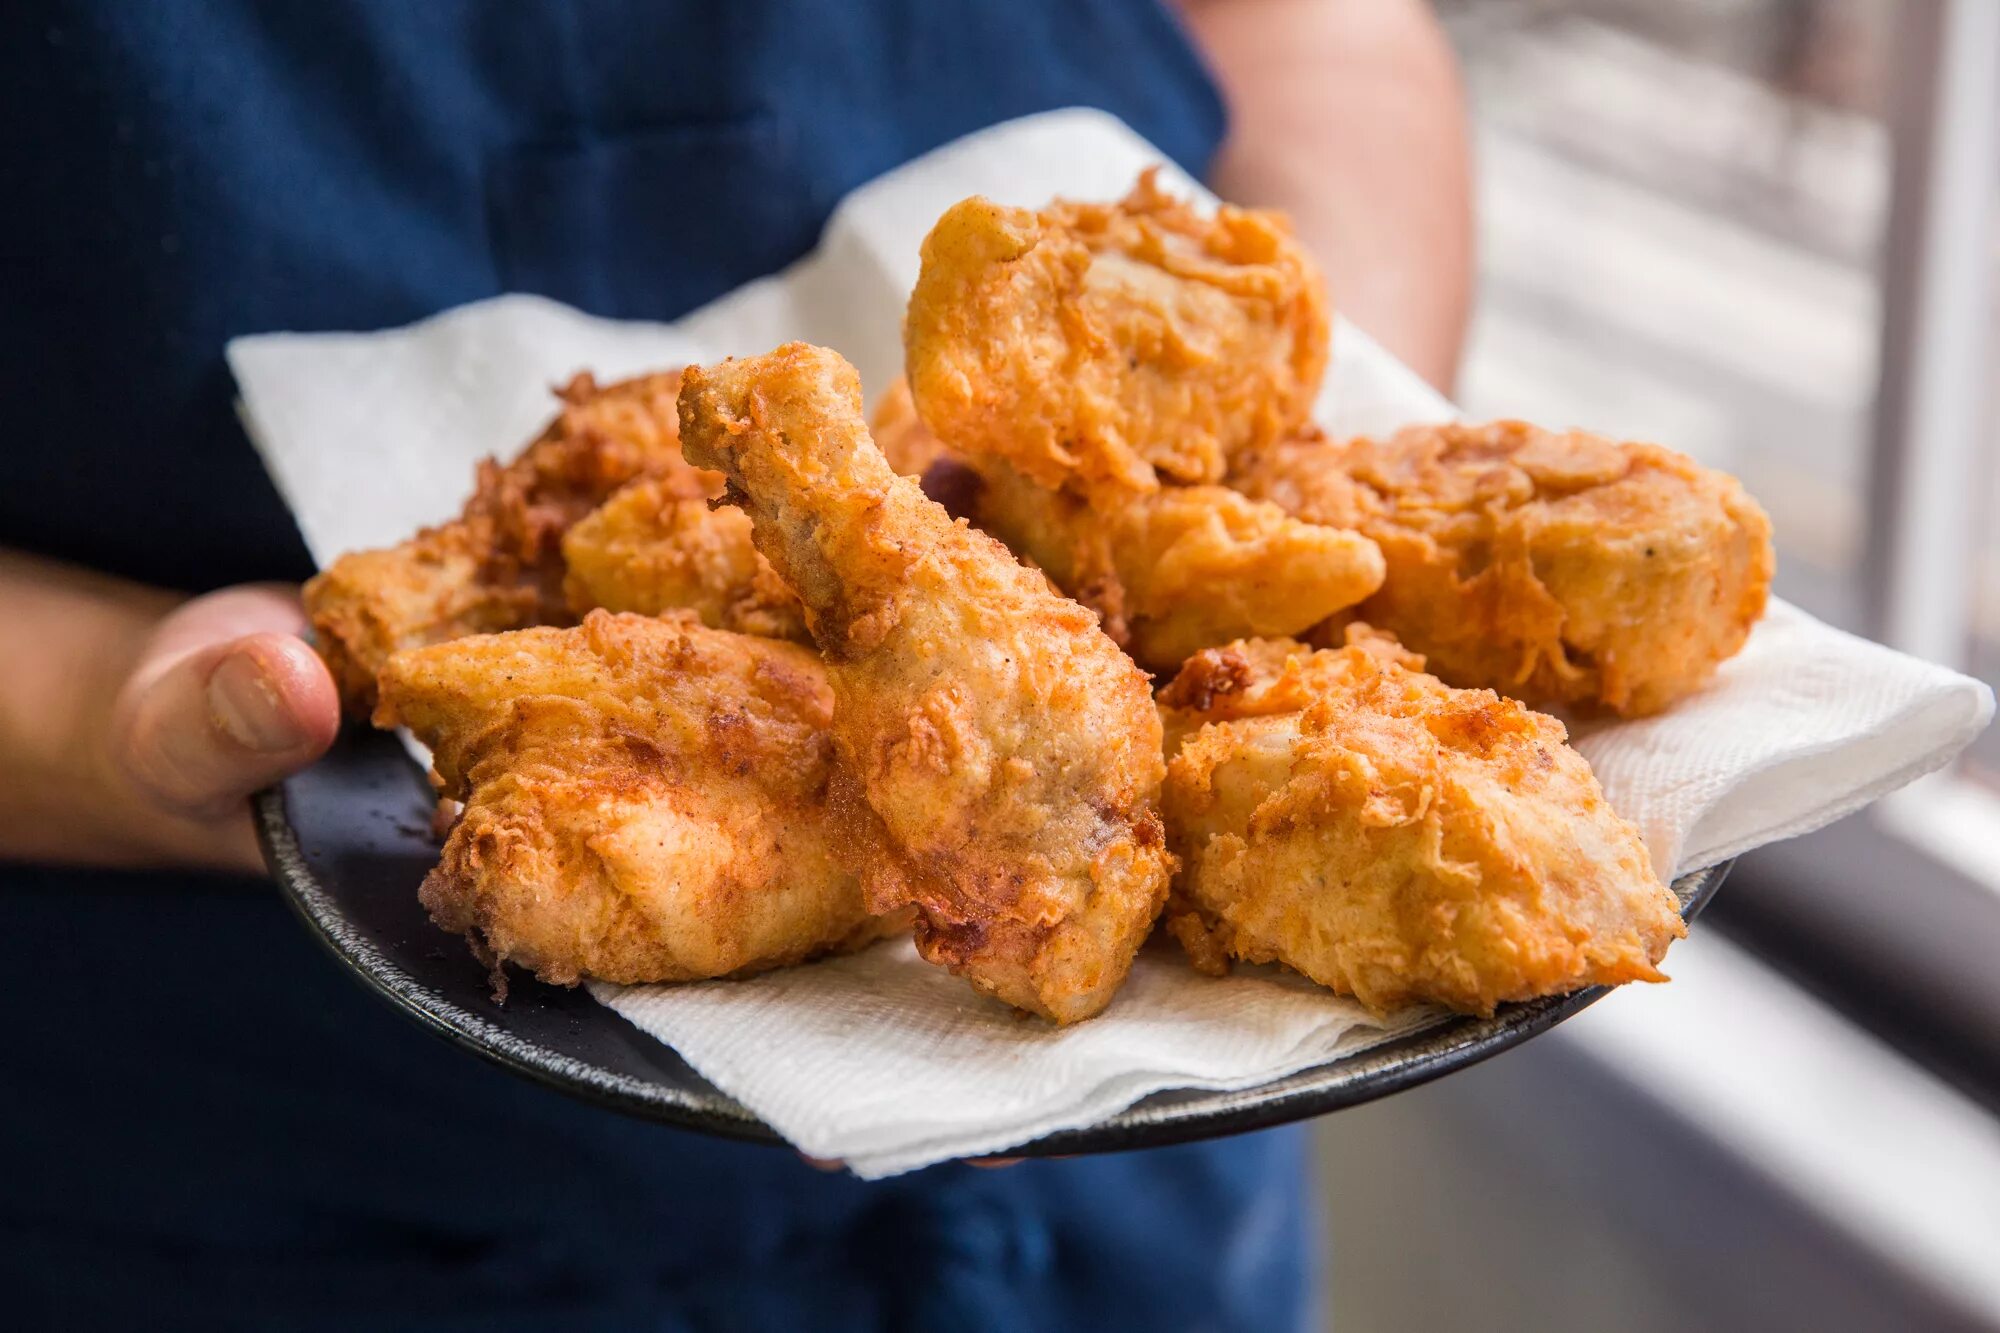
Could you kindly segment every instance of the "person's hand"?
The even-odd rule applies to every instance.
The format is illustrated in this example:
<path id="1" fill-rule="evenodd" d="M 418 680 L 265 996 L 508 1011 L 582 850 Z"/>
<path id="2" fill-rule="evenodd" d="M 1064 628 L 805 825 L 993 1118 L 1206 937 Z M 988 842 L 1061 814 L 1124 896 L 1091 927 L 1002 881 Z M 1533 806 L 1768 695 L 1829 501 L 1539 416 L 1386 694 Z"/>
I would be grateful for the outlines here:
<path id="1" fill-rule="evenodd" d="M 113 782 L 122 782 L 142 807 L 132 814 L 152 827 L 166 857 L 250 872 L 263 868 L 246 807 L 248 795 L 317 759 L 331 743 L 339 726 L 339 700 L 333 680 L 318 656 L 298 635 L 304 625 L 295 590 L 279 585 L 245 585 L 194 598 L 168 613 L 147 636 L 113 700 L 104 734 L 105 756 Z"/>

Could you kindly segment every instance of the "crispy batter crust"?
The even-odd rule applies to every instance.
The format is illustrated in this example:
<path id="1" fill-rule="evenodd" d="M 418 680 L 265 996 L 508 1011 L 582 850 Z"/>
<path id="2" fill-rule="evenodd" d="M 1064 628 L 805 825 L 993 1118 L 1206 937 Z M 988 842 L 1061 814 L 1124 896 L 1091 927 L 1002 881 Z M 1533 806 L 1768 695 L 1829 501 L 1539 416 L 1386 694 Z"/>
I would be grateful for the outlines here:
<path id="1" fill-rule="evenodd" d="M 674 370 L 599 388 L 589 374 L 580 374 L 557 394 L 563 405 L 555 419 L 515 460 L 503 466 L 489 459 L 480 465 L 475 490 L 458 519 L 422 531 L 397 547 L 348 553 L 304 586 L 304 599 L 320 653 L 331 668 L 349 713 L 365 717 L 376 696 L 376 677 L 393 652 L 459 637 L 572 619 L 563 590 L 562 538 L 572 525 L 635 477 L 690 475 L 678 452 L 675 401 L 681 374 Z"/>
<path id="2" fill-rule="evenodd" d="M 1736 480 L 1657 446 L 1619 443 L 1581 432 L 1553 433 L 1514 420 L 1484 424 L 1411 427 L 1383 441 L 1360 439 L 1339 445 L 1311 432 L 1240 458 L 1231 483 L 1310 521 L 1359 529 L 1379 545 L 1387 564 L 1387 580 L 1355 613 L 1423 653 L 1438 676 L 1459 685 L 1489 687 L 1524 699 L 1604 709 L 1630 717 L 1656 713 L 1707 683 L 1720 663 L 1740 650 L 1765 607 L 1774 566 L 1768 519 Z"/>
<path id="3" fill-rule="evenodd" d="M 879 407 L 872 426 L 877 437 L 896 440 L 902 473 L 922 464 L 927 492 L 940 493 L 935 479 L 952 466 L 972 468 L 979 482 L 961 493 L 972 521 L 1047 574 L 1062 591 L 1100 613 L 1106 633 L 1148 670 L 1170 673 L 1197 650 L 1245 637 L 1296 635 L 1369 596 L 1383 581 L 1383 559 L 1373 542 L 1357 533 L 1302 521 L 1270 503 L 1252 501 L 1225 486 L 1169 486 L 1088 500 L 1070 490 L 1049 490 L 1000 459 L 965 456 L 940 444 L 915 413 L 900 380 Z"/>
<path id="4" fill-rule="evenodd" d="M 570 529 L 562 540 L 567 605 L 578 616 L 593 608 L 653 614 L 679 609 L 692 610 L 710 627 L 803 642 L 809 641 L 799 602 L 754 547 L 749 518 L 736 508 L 710 505 L 722 489 L 719 477 L 690 470 L 678 477 L 647 478 L 631 483 Z"/>
<path id="5" fill-rule="evenodd" d="M 961 460 L 957 452 L 946 446 L 918 415 L 907 379 L 899 375 L 883 395 L 870 422 L 871 434 L 892 468 L 900 475 L 921 479 L 940 460 Z"/>
<path id="6" fill-rule="evenodd" d="M 1344 626 L 1344 645 L 1353 652 L 1317 652 L 1301 641 L 1279 638 L 1242 640 L 1194 654 L 1156 696 L 1163 720 L 1167 756 L 1171 759 L 1187 736 L 1207 723 L 1301 712 L 1322 696 L 1353 688 L 1357 674 L 1391 666 L 1421 673 L 1425 667 L 1423 656 L 1409 652 L 1393 637 L 1357 620 Z"/>
<path id="7" fill-rule="evenodd" d="M 869 867 L 871 901 L 879 908 L 915 903 L 919 950 L 1004 1001 L 1065 1023 L 1092 1016 L 1108 1003 L 1163 903 L 1170 865 L 1154 803 L 1162 770 L 1159 723 L 1143 675 L 1099 630 L 1093 616 L 1016 562 L 1000 544 L 952 519 L 911 481 L 894 473 L 866 432 L 854 370 L 828 350 L 795 343 L 766 356 L 689 370 L 681 398 L 682 436 L 689 461 L 722 470 L 754 521 L 757 544 L 801 599 L 835 692 L 834 735 L 881 827 L 886 854 Z"/>
<path id="8" fill-rule="evenodd" d="M 1211 219 L 1161 191 L 1151 171 L 1119 204 L 1056 203 L 1038 213 L 971 198 L 945 212 L 923 244 L 921 269 L 905 319 L 906 368 L 915 406 L 939 438 L 958 450 L 1004 460 L 1046 487 L 1072 482 L 1085 493 L 1153 488 L 1161 482 L 1219 483 L 1232 453 L 1281 438 L 1304 424 L 1328 362 L 1329 324 L 1320 276 L 1279 215 L 1222 206 Z"/>
<path id="9" fill-rule="evenodd" d="M 1486 1015 L 1497 1003 L 1662 976 L 1656 967 L 1670 942 L 1685 933 L 1672 893 L 1656 878 L 1637 832 L 1611 810 L 1585 760 L 1568 746 L 1561 723 L 1487 691 L 1457 690 L 1396 660 L 1393 650 L 1375 641 L 1311 654 L 1295 645 L 1239 645 L 1193 664 L 1163 700 L 1185 739 L 1170 764 L 1162 800 L 1171 841 L 1183 864 L 1175 891 L 1188 905 L 1172 927 L 1200 966 L 1213 967 L 1218 953 L 1255 962 L 1278 961 L 1380 1010 L 1426 1001 Z"/>
<path id="10" fill-rule="evenodd" d="M 406 725 L 432 748 L 441 795 L 464 805 L 420 897 L 441 928 L 466 935 L 493 957 L 566 985 L 588 976 L 623 983 L 680 981 L 761 971 L 870 941 L 907 925 L 868 913 L 855 867 L 863 841 L 829 800 L 837 763 L 829 731 L 833 697 L 816 656 L 795 645 L 707 629 L 688 614 L 662 619 L 594 611 L 578 626 L 473 636 L 395 654 L 383 672 L 377 725 Z"/>

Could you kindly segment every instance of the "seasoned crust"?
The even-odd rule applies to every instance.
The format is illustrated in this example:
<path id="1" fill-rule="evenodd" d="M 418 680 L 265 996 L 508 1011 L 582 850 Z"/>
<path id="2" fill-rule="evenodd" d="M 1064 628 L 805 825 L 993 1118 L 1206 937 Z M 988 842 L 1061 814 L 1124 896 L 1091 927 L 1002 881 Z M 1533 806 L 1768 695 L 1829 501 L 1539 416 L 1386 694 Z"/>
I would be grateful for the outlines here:
<path id="1" fill-rule="evenodd" d="M 1388 570 L 1382 589 L 1355 609 L 1356 616 L 1397 634 L 1445 680 L 1529 699 L 1639 716 L 1658 712 L 1707 683 L 1722 662 L 1740 650 L 1767 603 L 1774 563 L 1768 518 L 1735 479 L 1656 446 L 1616 442 L 1582 432 L 1554 433 L 1518 421 L 1412 427 L 1385 440 L 1357 439 L 1340 445 L 1309 432 L 1239 458 L 1231 484 L 1311 521 L 1356 528 L 1379 544 Z"/>
<path id="2" fill-rule="evenodd" d="M 1670 941 L 1685 934 L 1672 893 L 1656 877 L 1637 832 L 1611 809 L 1584 759 L 1568 746 L 1560 722 L 1485 690 L 1454 690 L 1378 646 L 1358 645 L 1308 654 L 1246 646 L 1197 668 L 1210 682 L 1177 683 L 1169 692 L 1188 710 L 1161 798 L 1171 843 L 1183 862 L 1175 891 L 1189 905 L 1173 931 L 1205 967 L 1220 953 L 1254 962 L 1280 962 L 1382 1011 L 1421 1002 L 1487 1015 L 1498 1003 L 1629 981 L 1663 979 L 1657 967 Z"/>
<path id="3" fill-rule="evenodd" d="M 1422 673 L 1426 664 L 1422 656 L 1408 651 L 1392 636 L 1359 621 L 1348 622 L 1341 633 L 1351 653 L 1319 652 L 1296 640 L 1279 638 L 1242 640 L 1194 654 L 1156 696 L 1165 729 L 1166 752 L 1170 760 L 1188 734 L 1211 722 L 1300 712 L 1325 695 L 1351 687 L 1358 675 L 1391 665 Z"/>
<path id="4" fill-rule="evenodd" d="M 1163 903 L 1170 864 L 1154 802 L 1162 769 L 1159 725 L 1145 677 L 1100 631 L 1091 612 L 1060 596 L 992 539 L 953 520 L 911 480 L 894 473 L 865 430 L 855 372 L 832 351 L 794 343 L 765 356 L 689 370 L 682 394 L 682 434 L 690 460 L 720 469 L 754 521 L 757 545 L 800 597 L 837 697 L 833 733 L 885 840 L 868 871 L 873 905 L 916 904 L 919 950 L 999 999 L 1065 1023 L 1088 1017 L 1108 1003 Z"/>
<path id="5" fill-rule="evenodd" d="M 916 409 L 940 439 L 958 451 L 1003 460 L 1045 487 L 1073 484 L 1085 494 L 1221 481 L 1232 453 L 1281 438 L 1304 425 L 1328 363 L 1329 321 L 1320 274 L 1278 214 L 1222 206 L 1209 218 L 1159 189 L 1154 169 L 1118 204 L 1058 202 L 1039 212 L 969 198 L 946 211 L 922 244 L 922 265 L 905 318 L 906 372 Z"/>
<path id="6" fill-rule="evenodd" d="M 460 639 L 396 654 L 383 673 L 377 725 L 406 725 L 432 749 L 440 793 L 464 807 L 419 895 L 437 923 L 549 981 L 568 984 L 586 976 L 624 983 L 688 980 L 760 971 L 880 937 L 908 923 L 875 919 L 862 901 L 857 851 L 867 841 L 831 799 L 837 764 L 829 732 L 833 698 L 818 659 L 796 645 L 707 629 L 690 615 L 657 618 L 593 611 L 575 628 L 544 627 Z"/>
<path id="7" fill-rule="evenodd" d="M 801 642 L 809 641 L 799 602 L 753 545 L 750 521 L 739 509 L 710 503 L 722 492 L 718 476 L 690 471 L 678 477 L 643 478 L 628 485 L 572 527 L 562 539 L 567 607 L 578 616 L 594 608 L 650 614 L 689 609 L 710 627 Z"/>
<path id="8" fill-rule="evenodd" d="M 1107 635 L 1149 671 L 1172 672 L 1196 650 L 1244 637 L 1300 634 L 1373 593 L 1383 580 L 1383 559 L 1372 541 L 1358 533 L 1300 521 L 1273 504 L 1251 501 L 1236 491 L 1216 485 L 1167 486 L 1088 499 L 1070 489 L 1051 490 L 999 459 L 962 454 L 943 445 L 917 417 L 903 381 L 896 381 L 878 409 L 872 427 L 877 439 L 897 441 L 898 472 L 921 468 L 926 493 L 1006 543 L 1012 551 L 1044 572 L 1062 592 L 1098 612 Z"/>
<path id="9" fill-rule="evenodd" d="M 672 370 L 599 387 L 587 372 L 556 392 L 562 408 L 543 432 L 511 463 L 481 462 L 472 496 L 457 519 L 425 530 L 395 547 L 347 553 L 304 586 L 304 600 L 318 650 L 331 669 L 349 714 L 365 717 L 376 697 L 376 677 L 393 652 L 460 637 L 573 619 L 563 591 L 562 538 L 569 528 L 621 487 L 639 476 L 673 477 L 686 483 L 692 472 L 679 456 L 675 402 L 681 372 Z"/>

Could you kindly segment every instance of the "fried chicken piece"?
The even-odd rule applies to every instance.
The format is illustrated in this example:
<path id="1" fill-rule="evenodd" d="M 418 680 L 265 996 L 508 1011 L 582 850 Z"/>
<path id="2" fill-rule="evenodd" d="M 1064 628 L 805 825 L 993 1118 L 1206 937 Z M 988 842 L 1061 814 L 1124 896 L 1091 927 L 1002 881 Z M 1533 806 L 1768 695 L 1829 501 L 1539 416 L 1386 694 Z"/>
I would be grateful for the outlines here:
<path id="1" fill-rule="evenodd" d="M 925 424 L 917 412 L 906 377 L 899 376 L 891 384 L 878 404 L 871 422 L 871 434 L 890 465 L 900 475 L 921 479 L 940 460 L 963 461 L 961 456 L 944 444 Z"/>
<path id="2" fill-rule="evenodd" d="M 1423 656 L 1408 651 L 1392 636 L 1357 620 L 1344 626 L 1345 652 L 1318 651 L 1290 637 L 1251 638 L 1194 654 L 1156 696 L 1163 720 L 1165 755 L 1171 761 L 1187 736 L 1207 723 L 1299 713 L 1323 696 L 1351 688 L 1359 672 L 1371 673 L 1387 666 L 1422 673 L 1426 664 Z"/>
<path id="3" fill-rule="evenodd" d="M 867 868 L 870 904 L 879 910 L 915 903 L 919 951 L 1005 1002 L 1064 1023 L 1088 1018 L 1108 1004 L 1162 905 L 1170 867 L 1154 802 L 1162 772 L 1160 725 L 1143 675 L 1100 631 L 1092 613 L 1054 593 L 1042 576 L 1019 565 L 999 543 L 954 521 L 912 481 L 896 476 L 867 433 L 854 369 L 827 350 L 795 343 L 761 357 L 688 370 L 681 398 L 683 446 L 691 463 L 719 468 L 754 521 L 758 546 L 801 599 L 833 684 L 835 739 L 883 833 L 884 855 Z"/>
<path id="4" fill-rule="evenodd" d="M 1568 746 L 1561 723 L 1490 692 L 1455 689 L 1398 661 L 1386 643 L 1364 642 L 1311 654 L 1301 645 L 1240 645 L 1201 654 L 1166 694 L 1185 740 L 1170 764 L 1162 799 L 1171 841 L 1182 859 L 1172 931 L 1210 966 L 1219 952 L 1252 962 L 1277 961 L 1381 1011 L 1425 1001 L 1488 1015 L 1498 1003 L 1664 976 L 1656 968 L 1670 942 L 1686 934 L 1674 896 L 1655 876 L 1637 831 L 1611 810 L 1585 760 Z M 1238 702 L 1262 710 L 1231 717 Z"/>
<path id="5" fill-rule="evenodd" d="M 1040 213 L 970 198 L 946 211 L 927 238 L 904 326 L 908 382 L 921 417 L 952 448 L 1004 460 L 1051 489 L 1069 483 L 1088 495 L 1153 487 L 1160 482 L 1217 483 L 1234 453 L 1279 439 L 1305 424 L 1326 367 L 1331 339 L 1321 277 L 1280 215 L 1222 206 L 1211 219 L 1162 191 L 1149 170 L 1126 199 L 1113 205 L 1058 201 Z"/>
<path id="6" fill-rule="evenodd" d="M 851 832 L 827 801 L 836 763 L 829 729 L 833 699 L 817 657 L 796 645 L 708 629 L 687 613 L 662 619 L 594 611 L 578 626 L 473 636 L 397 653 L 383 670 L 377 726 L 406 725 L 432 748 L 440 792 L 464 807 L 419 895 L 439 927 L 470 937 L 481 956 L 522 965 L 550 983 L 572 984 L 586 976 L 622 983 L 678 981 L 751 973 L 867 942 L 908 925 L 870 916 L 863 903 Z"/>
<path id="7" fill-rule="evenodd" d="M 1273 504 L 1253 501 L 1224 486 L 1167 486 L 1098 508 L 1072 495 L 1043 488 L 1002 462 L 979 467 L 982 482 L 975 507 L 978 524 L 1040 567 L 1061 589 L 1102 614 L 1107 633 L 1148 670 L 1171 672 L 1195 651 L 1250 636 L 1299 634 L 1373 593 L 1383 581 L 1383 557 L 1372 541 L 1354 532 L 1297 520 Z"/>
<path id="8" fill-rule="evenodd" d="M 719 477 L 689 469 L 680 475 L 634 481 L 567 531 L 560 545 L 567 570 L 565 588 L 569 609 L 578 616 L 593 608 L 653 614 L 679 609 L 693 610 L 711 628 L 809 642 L 799 602 L 753 546 L 750 519 L 737 508 L 711 508 L 709 500 L 722 491 Z"/>
<path id="9" fill-rule="evenodd" d="M 1110 497 L 1095 505 L 1071 492 L 1046 489 L 1001 460 L 966 456 L 941 444 L 920 420 L 900 379 L 878 408 L 873 430 L 896 441 L 902 473 L 921 463 L 926 491 L 954 508 L 936 480 L 947 466 L 972 468 L 977 483 L 958 492 L 972 521 L 1042 569 L 1065 593 L 1099 612 L 1108 635 L 1150 671 L 1172 671 L 1194 651 L 1245 637 L 1299 634 L 1375 591 L 1382 581 L 1382 559 L 1373 543 L 1359 534 L 1300 521 L 1272 504 L 1251 501 L 1224 486 L 1174 486 Z"/>
<path id="10" fill-rule="evenodd" d="M 396 547 L 347 553 L 304 586 L 304 600 L 320 652 L 332 671 L 350 715 L 365 716 L 374 703 L 377 675 L 393 652 L 467 635 L 570 620 L 560 543 L 566 530 L 637 476 L 693 477 L 678 451 L 675 401 L 681 374 L 673 370 L 599 388 L 589 374 L 580 374 L 557 393 L 563 407 L 542 434 L 505 467 L 489 459 L 480 465 L 475 490 L 458 519 L 424 530 Z"/>
<path id="11" fill-rule="evenodd" d="M 1432 670 L 1454 684 L 1634 716 L 1656 713 L 1704 685 L 1743 644 L 1765 608 L 1774 565 L 1768 518 L 1735 479 L 1656 446 L 1613 442 L 1584 432 L 1554 433 L 1514 420 L 1484 424 L 1411 427 L 1382 442 L 1363 438 L 1339 445 L 1310 433 L 1240 457 L 1232 482 L 1252 497 L 1273 501 L 1302 519 L 1357 529 L 1378 542 L 1387 563 L 1387 580 L 1355 613 L 1426 655 Z"/>

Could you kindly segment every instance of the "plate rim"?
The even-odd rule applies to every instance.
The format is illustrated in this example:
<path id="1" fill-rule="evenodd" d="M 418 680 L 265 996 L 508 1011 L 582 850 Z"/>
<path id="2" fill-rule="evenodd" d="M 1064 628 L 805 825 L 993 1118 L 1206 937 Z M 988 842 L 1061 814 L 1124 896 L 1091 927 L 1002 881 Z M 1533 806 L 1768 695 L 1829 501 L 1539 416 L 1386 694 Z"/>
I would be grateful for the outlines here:
<path id="1" fill-rule="evenodd" d="M 1590 1006 L 1615 988 L 1593 987 L 1567 995 L 1502 1005 L 1492 1018 L 1452 1017 L 1342 1058 L 1243 1089 L 1168 1089 L 1148 1095 L 1093 1125 L 1060 1130 L 1004 1150 L 1008 1156 L 1044 1156 L 1161 1147 L 1290 1123 L 1358 1105 L 1414 1088 L 1513 1048 Z M 313 874 L 290 820 L 287 787 L 281 782 L 258 792 L 252 799 L 258 842 L 283 896 L 322 946 L 362 983 L 433 1034 L 503 1069 L 601 1107 L 675 1127 L 741 1141 L 784 1145 L 783 1136 L 690 1068 L 697 1088 L 679 1088 L 613 1071 L 519 1035 L 438 994 L 390 958 L 348 919 L 336 895 Z M 1733 858 L 1677 876 L 1671 886 L 1680 902 L 1683 919 L 1692 922 L 1709 903 L 1734 864 Z M 620 1025 L 628 1022 L 606 1007 L 603 1015 Z"/>

